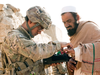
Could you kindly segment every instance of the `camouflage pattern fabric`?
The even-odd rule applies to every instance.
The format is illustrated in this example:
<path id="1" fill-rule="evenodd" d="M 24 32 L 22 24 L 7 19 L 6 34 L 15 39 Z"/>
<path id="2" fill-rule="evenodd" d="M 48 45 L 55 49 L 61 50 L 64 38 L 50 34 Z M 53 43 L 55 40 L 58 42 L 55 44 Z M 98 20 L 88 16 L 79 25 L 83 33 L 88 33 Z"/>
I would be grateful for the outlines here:
<path id="1" fill-rule="evenodd" d="M 2 68 L 1 56 L 2 44 L 1 42 L 0 44 L 0 68 Z M 0 69 L 0 75 L 3 73 L 2 69 L 1 71 Z"/>
<path id="2" fill-rule="evenodd" d="M 51 21 L 49 14 L 46 13 L 48 12 L 44 12 L 46 11 L 42 8 L 38 6 L 34 6 L 36 7 L 32 7 L 29 9 L 28 10 L 26 13 L 26 15 L 29 19 L 31 22 L 35 23 L 39 23 L 43 28 L 48 29 L 50 26 L 52 22 Z"/>
<path id="3" fill-rule="evenodd" d="M 45 70 L 46 75 L 66 75 L 64 74 L 69 75 L 68 72 L 67 68 L 65 64 L 67 63 L 64 62 L 59 64 L 58 64 L 55 66 L 46 65 Z"/>
<path id="4" fill-rule="evenodd" d="M 64 61 L 63 63 L 57 64 L 57 68 L 59 72 L 61 75 L 65 75 L 65 74 L 69 75 L 68 72 L 66 65 L 66 63 Z M 63 64 L 64 64 L 64 65 L 63 66 Z"/>
<path id="5" fill-rule="evenodd" d="M 9 57 L 10 61 L 11 59 L 10 64 L 13 63 L 19 62 L 23 62 L 27 59 L 31 59 L 34 63 L 34 64 L 39 60 L 45 58 L 47 58 L 51 56 L 57 51 L 61 50 L 61 48 L 60 43 L 56 41 L 50 42 L 47 44 L 37 44 L 32 40 L 30 36 L 27 32 L 23 27 L 19 26 L 19 28 L 11 31 L 11 33 L 10 31 L 4 40 L 3 47 L 3 49 L 6 54 L 8 59 Z M 44 72 L 42 68 L 40 67 L 44 65 L 40 64 L 42 65 L 40 66 L 39 65 L 33 66 L 33 70 L 36 70 L 35 72 L 37 73 L 37 72 L 39 73 L 35 75 L 41 75 L 41 72 Z M 38 67 L 36 68 L 34 69 L 34 67 Z M 41 71 L 39 70 L 42 69 Z"/>

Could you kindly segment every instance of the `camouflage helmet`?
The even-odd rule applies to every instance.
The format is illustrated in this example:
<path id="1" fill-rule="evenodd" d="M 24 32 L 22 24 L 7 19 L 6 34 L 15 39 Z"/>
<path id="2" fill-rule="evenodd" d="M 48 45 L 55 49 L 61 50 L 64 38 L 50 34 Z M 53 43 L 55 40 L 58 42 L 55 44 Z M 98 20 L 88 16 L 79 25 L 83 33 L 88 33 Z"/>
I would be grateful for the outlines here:
<path id="1" fill-rule="evenodd" d="M 44 10 L 44 9 L 38 6 L 34 6 L 34 7 L 29 8 L 26 13 L 26 15 L 29 19 L 31 22 L 35 23 L 39 23 L 44 29 L 48 29 L 50 26 L 52 22 L 51 21 L 50 17 Z"/>

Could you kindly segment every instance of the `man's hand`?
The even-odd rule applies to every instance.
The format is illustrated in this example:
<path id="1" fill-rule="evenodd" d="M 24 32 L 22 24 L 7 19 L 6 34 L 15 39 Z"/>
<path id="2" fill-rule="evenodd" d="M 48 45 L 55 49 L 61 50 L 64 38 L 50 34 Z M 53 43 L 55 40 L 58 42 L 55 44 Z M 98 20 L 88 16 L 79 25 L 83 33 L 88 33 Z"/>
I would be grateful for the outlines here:
<path id="1" fill-rule="evenodd" d="M 63 52 L 67 54 L 72 53 L 70 54 L 75 54 L 75 52 L 71 43 L 67 43 L 67 48 L 63 48 Z"/>
<path id="2" fill-rule="evenodd" d="M 64 47 L 69 47 L 73 48 L 72 44 L 71 43 L 61 42 L 60 42 L 62 50 Z"/>
<path id="3" fill-rule="evenodd" d="M 76 68 L 77 60 L 76 62 L 74 57 L 72 57 L 68 62 L 68 67 L 71 72 L 73 72 Z"/>

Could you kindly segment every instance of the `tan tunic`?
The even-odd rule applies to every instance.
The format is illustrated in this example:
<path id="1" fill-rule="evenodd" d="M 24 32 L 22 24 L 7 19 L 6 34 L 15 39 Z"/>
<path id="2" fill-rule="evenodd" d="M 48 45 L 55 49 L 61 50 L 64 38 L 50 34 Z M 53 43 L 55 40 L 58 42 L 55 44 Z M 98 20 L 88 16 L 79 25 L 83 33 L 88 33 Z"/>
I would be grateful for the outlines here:
<path id="1" fill-rule="evenodd" d="M 79 24 L 78 28 L 76 32 L 70 39 L 71 43 L 73 44 L 74 48 L 78 46 L 79 44 L 81 47 L 80 51 L 82 58 L 82 62 L 78 62 L 77 67 L 76 65 L 77 69 L 76 71 L 80 69 L 81 70 L 80 75 L 92 75 L 93 60 L 93 47 L 92 42 L 94 44 L 95 48 L 95 54 L 94 69 L 94 75 L 100 75 L 100 29 L 94 22 L 88 21 L 81 21 Z M 81 46 L 80 44 L 81 42 Z"/>

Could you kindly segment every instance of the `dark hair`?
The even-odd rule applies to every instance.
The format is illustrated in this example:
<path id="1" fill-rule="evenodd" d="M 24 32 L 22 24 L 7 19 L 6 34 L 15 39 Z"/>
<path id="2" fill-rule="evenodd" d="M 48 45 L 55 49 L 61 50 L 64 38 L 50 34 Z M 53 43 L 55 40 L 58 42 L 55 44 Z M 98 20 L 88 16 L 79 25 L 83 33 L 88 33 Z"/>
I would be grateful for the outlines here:
<path id="1" fill-rule="evenodd" d="M 76 22 L 77 20 L 77 13 L 73 12 L 70 12 L 74 18 L 75 20 Z"/>
<path id="2" fill-rule="evenodd" d="M 77 13 L 73 12 L 70 12 L 74 18 L 75 20 L 76 22 L 77 20 Z M 60 14 L 63 15 L 67 12 Z"/>
<path id="3" fill-rule="evenodd" d="M 28 17 L 26 15 L 25 19 L 28 23 L 29 20 Z"/>

